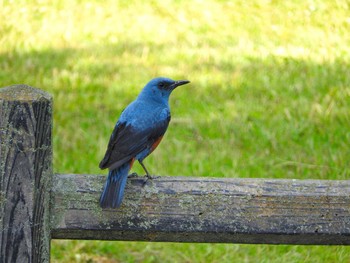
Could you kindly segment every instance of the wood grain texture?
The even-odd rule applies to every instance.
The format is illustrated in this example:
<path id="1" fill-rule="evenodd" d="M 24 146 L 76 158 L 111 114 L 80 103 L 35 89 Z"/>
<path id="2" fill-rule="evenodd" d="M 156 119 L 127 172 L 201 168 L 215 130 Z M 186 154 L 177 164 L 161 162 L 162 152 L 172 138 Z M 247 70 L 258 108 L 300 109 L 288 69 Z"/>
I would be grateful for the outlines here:
<path id="1" fill-rule="evenodd" d="M 175 177 L 163 177 L 149 181 L 143 186 L 144 178 L 129 178 L 122 206 L 118 209 L 101 209 L 97 203 L 106 176 L 90 175 L 72 175 L 54 175 L 52 199 L 52 237 L 64 239 L 90 239 L 147 241 L 245 243 L 288 244 L 350 244 L 350 181 L 300 180 L 246 179 Z"/>
<path id="2" fill-rule="evenodd" d="M 51 96 L 40 90 L 24 85 L 16 85 L 0 89 L 0 199 L 0 256 L 1 262 L 50 262 L 50 242 L 49 209 L 52 168 L 51 130 L 52 126 L 52 101 Z"/>

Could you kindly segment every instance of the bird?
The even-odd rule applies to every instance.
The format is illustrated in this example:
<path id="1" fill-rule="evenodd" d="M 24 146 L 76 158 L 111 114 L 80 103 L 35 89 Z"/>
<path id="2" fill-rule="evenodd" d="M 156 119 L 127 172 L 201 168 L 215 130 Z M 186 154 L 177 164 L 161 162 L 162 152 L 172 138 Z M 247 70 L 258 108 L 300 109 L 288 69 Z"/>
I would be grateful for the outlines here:
<path id="1" fill-rule="evenodd" d="M 100 169 L 104 169 L 108 168 L 108 176 L 103 188 L 99 201 L 101 208 L 120 208 L 123 198 L 126 184 L 129 172 L 133 165 L 135 160 L 139 162 L 146 174 L 146 179 L 152 179 L 151 175 L 146 168 L 143 162 L 145 158 L 155 150 L 161 141 L 168 127 L 171 117 L 169 103 L 169 97 L 173 90 L 179 86 L 191 83 L 187 80 L 181 80 L 175 81 L 169 78 L 163 77 L 158 77 L 149 81 L 140 92 L 136 99 L 127 106 L 122 112 L 118 120 L 110 137 L 106 152 L 99 165 Z"/>

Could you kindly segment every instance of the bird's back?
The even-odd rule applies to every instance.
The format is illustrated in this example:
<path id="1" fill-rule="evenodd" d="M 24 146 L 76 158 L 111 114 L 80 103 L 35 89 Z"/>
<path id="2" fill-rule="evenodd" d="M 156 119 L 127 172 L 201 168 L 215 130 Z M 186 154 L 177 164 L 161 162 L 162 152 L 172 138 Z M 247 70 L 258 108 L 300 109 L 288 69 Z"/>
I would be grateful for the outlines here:
<path id="1" fill-rule="evenodd" d="M 160 137 L 164 135 L 170 121 L 170 113 L 169 106 L 166 104 L 140 100 L 135 100 L 123 111 L 115 127 L 110 139 L 106 153 L 100 164 L 100 168 L 104 169 L 105 168 L 114 169 L 128 161 L 147 149 L 151 148 L 154 142 Z"/>

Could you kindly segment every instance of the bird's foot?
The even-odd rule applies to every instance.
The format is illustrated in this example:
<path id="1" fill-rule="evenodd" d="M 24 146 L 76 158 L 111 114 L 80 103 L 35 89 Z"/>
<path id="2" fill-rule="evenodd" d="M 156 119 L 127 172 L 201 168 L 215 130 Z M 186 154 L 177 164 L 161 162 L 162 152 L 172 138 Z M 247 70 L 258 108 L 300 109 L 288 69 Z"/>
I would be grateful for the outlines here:
<path id="1" fill-rule="evenodd" d="M 128 175 L 128 178 L 133 178 L 138 177 L 138 174 L 134 172 L 134 173 Z"/>
<path id="2" fill-rule="evenodd" d="M 145 175 L 145 180 L 143 184 L 144 185 L 149 181 L 147 180 L 151 180 L 156 179 L 161 177 L 159 176 L 152 176 L 148 174 Z"/>
<path id="3" fill-rule="evenodd" d="M 162 176 L 157 176 L 147 175 L 146 173 L 145 177 L 148 179 L 152 179 L 150 180 L 156 179 L 161 177 Z"/>

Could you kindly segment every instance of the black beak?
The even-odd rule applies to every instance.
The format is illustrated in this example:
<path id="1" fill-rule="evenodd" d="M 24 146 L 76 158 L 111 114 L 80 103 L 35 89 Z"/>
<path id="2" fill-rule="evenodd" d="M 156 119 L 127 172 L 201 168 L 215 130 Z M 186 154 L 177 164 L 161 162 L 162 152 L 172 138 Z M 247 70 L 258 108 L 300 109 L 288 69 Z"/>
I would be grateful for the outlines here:
<path id="1" fill-rule="evenodd" d="M 176 87 L 190 83 L 190 81 L 186 80 L 180 80 L 178 81 L 174 81 L 176 82 L 172 84 L 171 87 L 173 89 L 177 88 Z"/>

